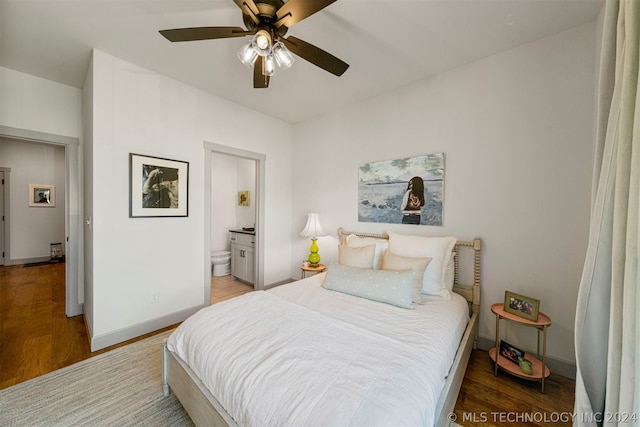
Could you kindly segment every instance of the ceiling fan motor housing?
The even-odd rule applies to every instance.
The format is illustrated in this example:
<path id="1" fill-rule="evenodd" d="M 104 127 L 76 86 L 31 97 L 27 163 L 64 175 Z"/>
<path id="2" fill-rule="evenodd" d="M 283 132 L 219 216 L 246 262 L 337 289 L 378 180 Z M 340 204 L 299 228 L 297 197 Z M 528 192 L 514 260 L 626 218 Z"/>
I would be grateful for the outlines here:
<path id="1" fill-rule="evenodd" d="M 288 27 L 281 25 L 277 27 L 274 25 L 277 18 L 276 13 L 279 7 L 281 7 L 284 3 L 280 0 L 268 0 L 268 2 L 255 3 L 259 11 L 258 18 L 261 22 L 256 24 L 252 17 L 246 14 L 243 14 L 243 22 L 248 31 L 257 31 L 261 29 L 264 29 L 270 32 L 274 41 L 278 37 L 284 37 L 288 31 Z"/>
<path id="2" fill-rule="evenodd" d="M 258 24 L 254 21 L 251 16 L 243 13 L 243 21 L 246 27 L 250 31 L 258 30 L 261 26 L 266 25 L 273 27 L 277 19 L 277 12 L 285 3 L 281 0 L 261 0 L 254 3 L 258 10 L 257 16 L 261 22 Z M 283 33 L 278 35 L 282 36 L 286 33 L 286 26 Z"/>

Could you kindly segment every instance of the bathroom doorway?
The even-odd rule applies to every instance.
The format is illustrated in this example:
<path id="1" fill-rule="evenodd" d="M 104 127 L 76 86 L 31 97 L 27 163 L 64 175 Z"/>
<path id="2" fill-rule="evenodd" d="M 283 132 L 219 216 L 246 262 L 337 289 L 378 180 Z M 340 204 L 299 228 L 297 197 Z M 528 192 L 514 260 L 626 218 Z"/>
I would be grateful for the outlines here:
<path id="1" fill-rule="evenodd" d="M 263 260 L 263 232 L 262 227 L 264 215 L 263 199 L 264 189 L 264 155 L 215 144 L 205 142 L 205 267 L 205 303 L 212 303 L 254 290 L 264 289 Z M 231 269 L 234 256 L 231 245 L 231 230 L 237 231 L 249 237 L 253 245 L 251 249 L 236 251 L 236 257 L 253 249 L 251 256 L 239 260 L 250 264 L 244 267 L 250 272 L 250 276 L 232 275 Z M 224 263 L 229 259 L 228 271 L 226 275 Z"/>

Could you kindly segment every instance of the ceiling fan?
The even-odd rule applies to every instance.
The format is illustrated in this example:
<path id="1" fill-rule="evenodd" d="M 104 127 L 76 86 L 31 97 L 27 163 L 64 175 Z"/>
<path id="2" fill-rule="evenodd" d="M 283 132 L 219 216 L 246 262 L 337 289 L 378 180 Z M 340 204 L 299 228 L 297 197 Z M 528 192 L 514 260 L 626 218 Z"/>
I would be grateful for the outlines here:
<path id="1" fill-rule="evenodd" d="M 242 63 L 254 69 L 254 88 L 268 88 L 270 77 L 274 74 L 276 65 L 282 68 L 289 68 L 293 62 L 292 53 L 337 76 L 341 76 L 350 65 L 325 51 L 311 44 L 292 36 L 285 38 L 288 28 L 328 6 L 337 0 L 255 0 L 232 0 L 241 9 L 246 30 L 240 27 L 202 27 L 161 30 L 160 33 L 171 42 L 203 40 L 252 36 L 251 40 L 238 51 L 238 57 Z"/>

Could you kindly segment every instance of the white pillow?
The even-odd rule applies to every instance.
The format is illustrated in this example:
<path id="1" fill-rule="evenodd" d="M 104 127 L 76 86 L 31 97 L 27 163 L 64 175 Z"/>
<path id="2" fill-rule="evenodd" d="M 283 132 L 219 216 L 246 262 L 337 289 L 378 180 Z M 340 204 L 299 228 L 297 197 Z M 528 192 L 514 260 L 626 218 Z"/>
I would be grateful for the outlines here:
<path id="1" fill-rule="evenodd" d="M 373 268 L 375 249 L 375 245 L 371 245 L 359 247 L 353 247 L 342 245 L 338 245 L 338 263 L 341 265 L 358 268 L 371 269 Z"/>
<path id="2" fill-rule="evenodd" d="M 411 235 L 405 235 L 393 233 L 389 233 L 389 250 L 398 255 L 412 257 L 431 257 L 432 260 L 425 271 L 422 292 L 424 294 L 432 295 L 450 298 L 450 294 L 445 284 L 445 275 L 446 267 L 451 257 L 453 248 L 456 242 L 456 238 L 452 237 L 431 237 Z"/>
<path id="3" fill-rule="evenodd" d="M 415 272 L 410 270 L 404 271 L 388 271 L 356 268 L 333 264 L 328 269 L 322 286 L 327 289 L 397 306 L 403 308 L 413 309 L 412 299 L 413 285 L 415 278 Z"/>
<path id="4" fill-rule="evenodd" d="M 446 288 L 450 291 L 454 290 L 453 289 L 455 278 L 455 255 L 453 251 L 445 269 L 444 280 Z"/>
<path id="5" fill-rule="evenodd" d="M 415 277 L 413 291 L 413 303 L 422 303 L 421 291 L 423 284 L 425 270 L 432 259 L 431 257 L 404 257 L 393 253 L 389 250 L 386 250 L 383 255 L 381 263 L 381 270 L 398 271 L 404 271 L 411 270 L 415 272 Z"/>
<path id="6" fill-rule="evenodd" d="M 384 239 L 378 239 L 367 237 L 362 237 L 352 234 L 351 234 L 346 237 L 345 241 L 347 246 L 356 247 L 368 246 L 374 244 L 375 246 L 375 251 L 373 265 L 373 269 L 380 269 L 379 264 L 382 254 L 388 247 L 388 240 Z"/>

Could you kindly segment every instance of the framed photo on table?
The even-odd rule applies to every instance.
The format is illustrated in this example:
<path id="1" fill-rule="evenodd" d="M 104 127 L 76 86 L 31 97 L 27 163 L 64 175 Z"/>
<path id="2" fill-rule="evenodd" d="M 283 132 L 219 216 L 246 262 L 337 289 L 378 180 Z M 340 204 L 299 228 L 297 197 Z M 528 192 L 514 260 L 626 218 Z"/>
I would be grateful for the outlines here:
<path id="1" fill-rule="evenodd" d="M 30 184 L 29 187 L 29 206 L 34 207 L 55 207 L 55 185 Z"/>
<path id="2" fill-rule="evenodd" d="M 500 355 L 514 363 L 519 365 L 519 357 L 525 358 L 525 352 L 517 348 L 503 340 L 500 340 Z"/>
<path id="3" fill-rule="evenodd" d="M 188 217 L 188 182 L 189 162 L 175 160 L 130 153 L 130 212 L 129 217 Z"/>
<path id="4" fill-rule="evenodd" d="M 505 291 L 504 307 L 504 311 L 535 322 L 538 320 L 540 300 L 514 293 L 509 291 Z"/>

